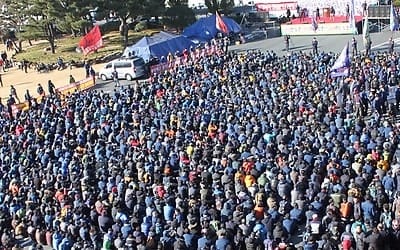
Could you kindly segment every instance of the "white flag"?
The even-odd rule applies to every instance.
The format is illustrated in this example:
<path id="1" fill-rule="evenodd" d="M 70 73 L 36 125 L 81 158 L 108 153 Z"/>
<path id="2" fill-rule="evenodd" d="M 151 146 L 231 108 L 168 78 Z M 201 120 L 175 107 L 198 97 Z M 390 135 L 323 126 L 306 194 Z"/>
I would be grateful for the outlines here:
<path id="1" fill-rule="evenodd" d="M 364 45 L 365 46 L 370 38 L 369 29 L 369 23 L 368 16 L 366 16 L 364 21 L 363 30 L 363 34 L 362 32 Z"/>
<path id="2" fill-rule="evenodd" d="M 358 34 L 355 20 L 355 9 L 354 0 L 351 0 L 350 3 L 350 13 L 349 13 L 350 15 L 349 20 L 350 30 L 351 30 L 353 34 Z"/>
<path id="3" fill-rule="evenodd" d="M 391 4 L 390 15 L 390 29 L 391 31 L 395 31 L 398 30 L 399 22 L 398 24 L 399 19 L 398 21 L 398 16 L 396 11 L 393 5 L 394 4 Z"/>
<path id="4" fill-rule="evenodd" d="M 350 62 L 349 51 L 348 42 L 337 59 L 331 69 L 331 76 L 334 77 L 344 76 L 348 76 L 350 67 Z"/>

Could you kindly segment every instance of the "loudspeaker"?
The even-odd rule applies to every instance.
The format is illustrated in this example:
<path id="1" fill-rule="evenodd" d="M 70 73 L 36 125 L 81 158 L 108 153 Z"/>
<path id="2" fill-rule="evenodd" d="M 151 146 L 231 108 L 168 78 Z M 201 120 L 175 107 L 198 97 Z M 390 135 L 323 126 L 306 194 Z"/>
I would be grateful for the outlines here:
<path id="1" fill-rule="evenodd" d="M 377 17 L 377 10 L 376 6 L 369 6 L 368 9 L 368 16 L 371 17 Z"/>
<path id="2" fill-rule="evenodd" d="M 380 6 L 381 8 L 381 16 L 379 17 L 390 17 L 390 6 Z"/>
<path id="3" fill-rule="evenodd" d="M 368 9 L 368 15 L 369 17 L 378 18 L 386 18 L 390 17 L 390 6 L 384 5 L 380 5 L 382 6 L 369 6 Z"/>

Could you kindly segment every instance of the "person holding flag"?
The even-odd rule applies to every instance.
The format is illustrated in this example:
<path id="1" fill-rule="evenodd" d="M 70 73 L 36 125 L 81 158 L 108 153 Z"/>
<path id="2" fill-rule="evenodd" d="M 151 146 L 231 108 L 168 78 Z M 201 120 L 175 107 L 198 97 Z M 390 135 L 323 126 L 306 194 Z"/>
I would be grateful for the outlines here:
<path id="1" fill-rule="evenodd" d="M 349 53 L 348 42 L 345 47 L 343 49 L 341 53 L 335 62 L 330 71 L 331 77 L 335 77 L 348 76 L 350 72 L 350 58 Z"/>
<path id="2" fill-rule="evenodd" d="M 223 19 L 216 10 L 216 29 L 222 33 L 228 35 L 229 33 L 228 27 L 227 26 Z M 229 41 L 230 43 L 228 36 L 227 36 L 222 40 L 221 41 L 222 45 L 221 48 L 223 49 L 224 53 L 227 53 L 228 51 Z"/>

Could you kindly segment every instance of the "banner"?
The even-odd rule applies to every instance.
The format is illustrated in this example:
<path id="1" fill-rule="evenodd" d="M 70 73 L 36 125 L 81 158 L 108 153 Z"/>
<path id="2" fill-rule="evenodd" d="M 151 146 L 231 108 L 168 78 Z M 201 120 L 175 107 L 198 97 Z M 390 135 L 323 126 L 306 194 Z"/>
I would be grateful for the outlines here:
<path id="1" fill-rule="evenodd" d="M 97 26 L 92 27 L 94 28 L 82 38 L 79 43 L 79 46 L 82 50 L 84 55 L 86 55 L 89 53 L 97 50 L 103 46 L 103 42 L 101 32 L 99 26 L 95 25 Z"/>
<path id="2" fill-rule="evenodd" d="M 83 91 L 88 89 L 94 86 L 95 84 L 95 80 L 92 76 L 83 80 L 81 80 L 75 83 L 69 84 L 68 85 L 57 88 L 56 89 L 56 93 L 60 94 L 62 98 L 69 94 L 70 94 L 74 93 L 78 91 Z M 25 111 L 29 109 L 29 105 L 28 101 L 25 101 L 25 102 L 13 105 L 12 106 L 12 113 L 14 117 L 18 114 L 19 111 Z M 41 103 L 43 96 L 38 96 L 36 99 L 38 103 Z"/>
<path id="3" fill-rule="evenodd" d="M 155 74 L 162 73 L 169 70 L 174 69 L 176 66 L 188 64 L 186 63 L 191 60 L 193 61 L 205 56 L 215 54 L 220 55 L 223 53 L 221 49 L 216 45 L 212 45 L 207 48 L 200 49 L 202 50 L 197 49 L 190 54 L 191 59 L 183 57 L 180 57 L 170 62 L 166 62 L 151 66 L 150 69 L 151 74 Z"/>
<path id="4" fill-rule="evenodd" d="M 60 87 L 56 89 L 57 93 L 62 94 L 60 95 L 64 96 L 75 93 L 75 92 L 87 90 L 95 85 L 95 82 L 92 76 L 83 80 Z"/>
<path id="5" fill-rule="evenodd" d="M 286 13 L 287 9 L 288 9 L 292 11 L 296 11 L 298 3 L 296 2 L 281 2 L 277 3 L 257 3 L 255 4 L 257 11 L 264 12 L 280 12 L 285 11 Z"/>

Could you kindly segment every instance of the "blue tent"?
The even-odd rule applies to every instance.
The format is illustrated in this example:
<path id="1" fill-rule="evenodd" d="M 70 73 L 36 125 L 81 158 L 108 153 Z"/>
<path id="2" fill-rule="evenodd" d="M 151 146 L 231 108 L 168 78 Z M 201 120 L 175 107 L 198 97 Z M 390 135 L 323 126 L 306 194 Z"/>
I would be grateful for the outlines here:
<path id="1" fill-rule="evenodd" d="M 205 18 L 202 18 L 190 26 L 184 29 L 183 34 L 185 36 L 192 40 L 206 41 L 210 41 L 212 39 L 217 35 L 218 31 L 216 27 L 216 15 L 212 15 Z M 229 32 L 238 33 L 241 31 L 240 25 L 232 19 L 224 16 L 222 18 L 225 23 L 227 27 Z"/>
<path id="2" fill-rule="evenodd" d="M 181 52 L 185 49 L 189 49 L 190 47 L 195 45 L 192 41 L 185 37 L 180 35 L 176 35 L 165 32 L 161 32 L 149 37 L 146 36 L 141 39 L 135 44 L 126 48 L 123 54 L 124 58 L 130 56 L 128 55 L 142 57 L 145 61 L 149 61 L 153 57 L 161 58 L 162 56 L 166 57 L 170 52 L 174 54 L 177 50 Z"/>

